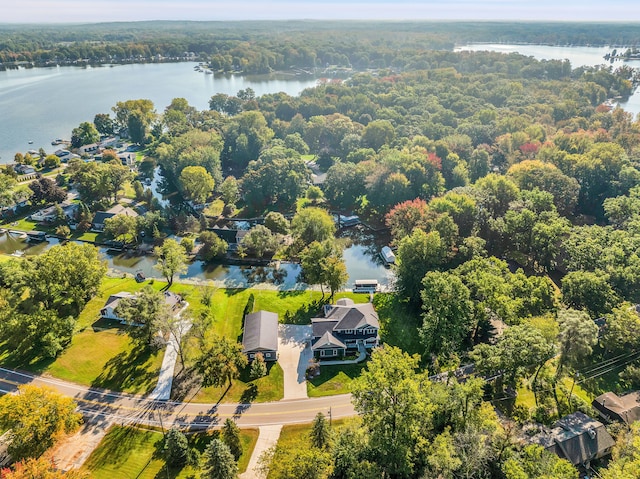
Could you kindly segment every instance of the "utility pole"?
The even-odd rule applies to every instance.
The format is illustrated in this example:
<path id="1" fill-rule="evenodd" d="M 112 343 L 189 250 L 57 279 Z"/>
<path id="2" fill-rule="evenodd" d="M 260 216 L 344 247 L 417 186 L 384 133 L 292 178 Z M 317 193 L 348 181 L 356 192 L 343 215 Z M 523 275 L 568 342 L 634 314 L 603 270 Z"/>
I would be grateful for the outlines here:
<path id="1" fill-rule="evenodd" d="M 332 426 L 332 410 L 330 406 L 329 411 L 330 427 Z"/>

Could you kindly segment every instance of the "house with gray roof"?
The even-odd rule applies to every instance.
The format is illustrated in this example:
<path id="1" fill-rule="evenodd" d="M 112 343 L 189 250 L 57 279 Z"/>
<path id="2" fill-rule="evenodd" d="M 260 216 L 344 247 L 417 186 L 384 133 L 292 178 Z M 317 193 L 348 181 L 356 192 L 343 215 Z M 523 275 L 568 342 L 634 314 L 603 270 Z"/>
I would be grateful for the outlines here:
<path id="1" fill-rule="evenodd" d="M 593 407 L 604 421 L 609 423 L 615 421 L 621 422 L 630 425 L 634 422 L 640 420 L 640 391 L 636 391 L 622 396 L 619 396 L 612 392 L 605 393 L 595 398 L 592 403 Z"/>
<path id="2" fill-rule="evenodd" d="M 335 305 L 325 305 L 323 318 L 311 318 L 313 331 L 312 350 L 316 358 L 329 358 L 342 357 L 349 351 L 357 351 L 361 346 L 369 350 L 379 345 L 379 318 L 372 303 L 361 303 L 357 304 L 349 298 L 344 298 L 337 301 Z"/>
<path id="3" fill-rule="evenodd" d="M 263 310 L 245 315 L 242 345 L 243 343 L 243 353 L 246 354 L 249 360 L 254 360 L 256 353 L 261 353 L 266 361 L 276 361 L 278 348 L 278 314 L 271 312 Z"/>
<path id="4" fill-rule="evenodd" d="M 561 458 L 566 459 L 574 465 L 589 465 L 590 461 L 609 455 L 615 442 L 602 423 L 580 412 L 576 412 L 556 421 L 553 429 L 547 429 L 531 438 L 531 441 L 540 445 L 550 452 L 554 453 Z"/>

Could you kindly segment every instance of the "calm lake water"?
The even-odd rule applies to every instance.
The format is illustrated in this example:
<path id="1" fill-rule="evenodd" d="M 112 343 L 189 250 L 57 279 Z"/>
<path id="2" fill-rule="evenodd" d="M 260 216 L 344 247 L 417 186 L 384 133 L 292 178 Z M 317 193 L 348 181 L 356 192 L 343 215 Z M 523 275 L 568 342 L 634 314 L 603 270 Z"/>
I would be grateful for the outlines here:
<path id="1" fill-rule="evenodd" d="M 248 266 L 207 264 L 201 261 L 195 261 L 189 265 L 185 278 L 216 281 L 219 285 L 230 288 L 243 288 L 253 284 L 266 283 L 273 284 L 283 290 L 297 289 L 304 286 L 299 280 L 301 269 L 299 264 L 281 262 L 273 266 Z M 377 279 L 382 286 L 390 286 L 393 279 L 392 271 L 384 266 L 378 254 L 385 240 L 358 227 L 344 230 L 340 236 L 352 238 L 353 242 L 343 253 L 349 277 L 346 288 L 351 288 L 356 279 Z M 109 268 L 116 271 L 132 274 L 142 271 L 149 278 L 161 278 L 160 274 L 154 267 L 156 261 L 153 256 L 114 252 L 105 247 L 99 249 Z M 56 238 L 50 238 L 45 242 L 31 243 L 13 233 L 2 233 L 0 237 L 0 254 L 19 254 L 27 256 L 37 255 L 60 243 Z"/>
<path id="2" fill-rule="evenodd" d="M 220 76 L 194 71 L 195 63 L 174 63 L 119 65 L 96 67 L 62 67 L 40 68 L 0 71 L 0 163 L 12 162 L 15 153 L 43 147 L 49 153 L 59 148 L 51 145 L 52 140 L 58 138 L 70 139 L 72 129 L 84 121 L 92 121 L 96 113 L 112 113 L 111 108 L 119 101 L 144 98 L 152 100 L 158 112 L 163 111 L 173 98 L 182 97 L 199 110 L 208 109 L 208 102 L 211 96 L 217 93 L 235 95 L 239 90 L 250 87 L 259 95 L 269 93 L 284 92 L 293 96 L 298 95 L 303 89 L 317 85 L 315 78 L 290 76 L 250 76 L 228 75 Z"/>
<path id="3" fill-rule="evenodd" d="M 634 68 L 640 68 L 640 60 L 624 62 L 617 60 L 612 63 L 605 60 L 604 55 L 611 52 L 613 48 L 609 47 L 559 46 L 534 45 L 530 44 L 515 45 L 511 44 L 469 44 L 455 48 L 455 51 L 493 51 L 507 54 L 516 52 L 524 55 L 533 57 L 539 60 L 546 60 L 557 59 L 561 60 L 568 59 L 571 63 L 572 68 L 583 66 L 593 66 L 602 65 L 613 66 L 614 69 L 621 65 L 627 65 Z M 622 108 L 636 116 L 640 111 L 640 89 L 636 91 L 627 101 L 618 103 Z M 617 48 L 618 51 L 623 51 L 627 48 Z"/>

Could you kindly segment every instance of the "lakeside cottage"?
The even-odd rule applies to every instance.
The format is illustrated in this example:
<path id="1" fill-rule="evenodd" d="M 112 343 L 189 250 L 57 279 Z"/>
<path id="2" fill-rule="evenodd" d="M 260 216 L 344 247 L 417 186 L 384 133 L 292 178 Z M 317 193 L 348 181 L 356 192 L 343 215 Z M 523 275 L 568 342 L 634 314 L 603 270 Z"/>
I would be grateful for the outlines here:
<path id="1" fill-rule="evenodd" d="M 138 295 L 127 292 L 120 292 L 109 296 L 103 307 L 100 311 L 100 315 L 101 319 L 108 319 L 117 321 L 122 324 L 126 324 L 126 320 L 118 316 L 115 311 L 118 305 L 123 298 L 134 298 Z M 179 295 L 168 291 L 164 291 L 163 296 L 164 300 L 172 313 L 175 313 L 180 310 L 184 303 L 183 298 Z"/>
<path id="2" fill-rule="evenodd" d="M 266 361 L 277 361 L 278 339 L 278 314 L 271 312 L 262 310 L 257 312 L 248 314 L 245 316 L 242 342 L 243 346 L 243 352 L 251 362 L 257 353 L 261 353 Z"/>
<path id="3" fill-rule="evenodd" d="M 354 352 L 362 348 L 369 350 L 379 345 L 379 318 L 372 303 L 355 304 L 350 298 L 338 299 L 335 305 L 324 305 L 324 318 L 312 318 L 313 337 L 312 342 L 312 350 L 316 358 L 338 358 L 343 357 L 349 352 Z"/>
<path id="4" fill-rule="evenodd" d="M 95 232 L 100 232 L 104 231 L 105 225 L 105 220 L 121 214 L 129 216 L 134 218 L 139 216 L 138 213 L 131 208 L 127 207 L 118 204 L 106 211 L 99 211 L 95 213 L 91 226 L 91 230 Z"/>

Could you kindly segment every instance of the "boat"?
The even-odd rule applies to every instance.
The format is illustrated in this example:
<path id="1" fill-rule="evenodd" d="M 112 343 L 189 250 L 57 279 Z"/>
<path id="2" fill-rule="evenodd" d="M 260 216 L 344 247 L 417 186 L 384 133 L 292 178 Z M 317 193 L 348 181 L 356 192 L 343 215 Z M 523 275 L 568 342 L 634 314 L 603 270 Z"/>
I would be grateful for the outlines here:
<path id="1" fill-rule="evenodd" d="M 33 140 L 29 140 L 28 143 L 29 144 L 33 144 Z"/>
<path id="2" fill-rule="evenodd" d="M 380 250 L 380 255 L 387 265 L 396 263 L 395 262 L 395 255 L 389 246 L 385 246 Z"/>
<path id="3" fill-rule="evenodd" d="M 24 251 L 20 250 L 15 250 L 11 255 L 11 256 L 16 257 L 22 257 L 24 255 Z"/>

